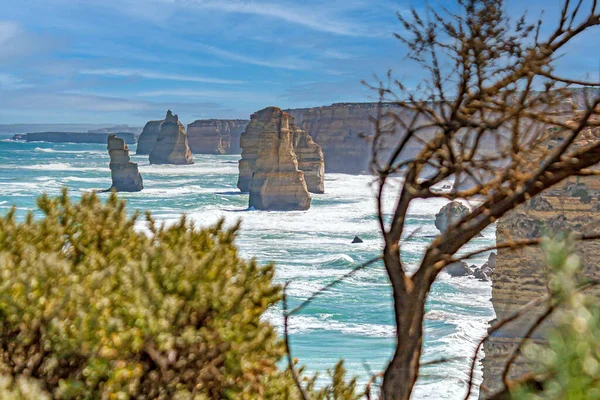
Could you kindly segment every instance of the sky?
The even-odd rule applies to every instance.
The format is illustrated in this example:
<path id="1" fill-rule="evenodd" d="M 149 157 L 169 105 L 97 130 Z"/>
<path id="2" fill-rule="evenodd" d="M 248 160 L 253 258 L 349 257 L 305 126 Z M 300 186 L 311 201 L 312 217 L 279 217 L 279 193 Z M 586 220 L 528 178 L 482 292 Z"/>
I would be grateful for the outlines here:
<path id="1" fill-rule="evenodd" d="M 423 0 L 63 0 L 0 0 L 0 123 L 125 123 L 141 127 L 148 120 L 163 118 L 168 107 L 177 113 L 184 124 L 203 118 L 249 118 L 250 113 L 272 105 L 287 108 L 319 106 L 333 103 L 375 101 L 377 96 L 360 81 L 376 82 L 374 76 L 384 77 L 389 69 L 410 84 L 417 82 L 423 71 L 406 59 L 406 49 L 392 34 L 402 30 L 395 13 L 407 15 L 411 5 L 423 9 Z M 569 58 L 560 67 L 574 78 L 599 69 L 598 31 L 573 43 Z M 524 3 L 536 17 L 544 7 L 548 18 L 555 17 L 560 0 L 533 0 L 526 2 L 508 1 L 508 9 L 516 14 L 523 11 Z M 448 6 L 448 0 L 428 3 Z"/>

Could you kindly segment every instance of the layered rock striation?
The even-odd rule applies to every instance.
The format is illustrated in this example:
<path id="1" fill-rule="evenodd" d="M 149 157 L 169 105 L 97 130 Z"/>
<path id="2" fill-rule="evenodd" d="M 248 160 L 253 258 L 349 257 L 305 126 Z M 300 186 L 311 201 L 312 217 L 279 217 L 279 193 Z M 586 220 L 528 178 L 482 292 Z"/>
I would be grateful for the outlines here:
<path id="1" fill-rule="evenodd" d="M 368 117 L 377 115 L 377 103 L 340 103 L 329 106 L 301 109 L 287 110 L 304 130 L 322 147 L 327 172 L 349 173 L 356 174 L 367 171 L 370 157 L 370 146 L 368 141 L 361 137 L 361 133 L 368 135 L 375 133 L 374 125 Z"/>
<path id="2" fill-rule="evenodd" d="M 586 178 L 573 178 L 535 197 L 527 203 L 509 213 L 498 221 L 496 229 L 497 242 L 530 238 L 538 238 L 544 235 L 565 232 L 591 234 L 600 233 L 600 177 L 588 177 Z M 537 245 L 514 250 L 500 249 L 495 260 L 495 270 L 492 276 L 492 301 L 498 320 L 502 320 L 529 302 L 539 298 L 547 293 L 547 268 L 542 250 Z M 502 372 L 508 359 L 525 333 L 544 309 L 543 305 L 528 312 L 523 316 L 494 333 L 484 344 L 485 359 L 483 360 L 484 378 L 483 384 L 493 392 L 502 387 Z M 600 241 L 586 241 L 575 245 L 576 253 L 580 256 L 585 267 L 585 275 L 595 280 L 600 279 Z M 531 370 L 532 365 L 520 355 L 511 369 L 509 378 L 516 378 Z M 544 342 L 544 325 L 533 336 L 533 341 Z M 600 287 L 589 291 L 600 298 Z"/>
<path id="3" fill-rule="evenodd" d="M 143 188 L 143 181 L 138 169 L 138 164 L 130 161 L 129 150 L 124 140 L 114 135 L 109 135 L 107 139 L 107 146 L 110 158 L 110 162 L 109 166 L 111 171 L 112 185 L 109 190 L 113 190 L 123 192 L 130 192 L 141 191 Z"/>
<path id="4" fill-rule="evenodd" d="M 177 115 L 173 115 L 171 111 L 169 110 L 164 121 L 160 124 L 160 131 L 153 148 L 149 156 L 149 160 L 151 164 L 194 164 L 193 158 L 188 144 L 184 126 L 179 121 Z"/>
<path id="5" fill-rule="evenodd" d="M 192 153 L 207 154 L 238 154 L 241 152 L 240 141 L 240 136 L 247 126 L 249 121 L 245 120 L 229 120 L 207 119 L 205 120 L 198 120 L 188 124 L 187 131 L 188 142 Z"/>
<path id="6" fill-rule="evenodd" d="M 292 145 L 298 167 L 303 172 L 308 190 L 313 193 L 324 193 L 324 157 L 320 146 L 314 142 L 310 135 L 295 124 L 294 118 L 287 113 L 276 107 L 270 107 L 253 115 L 251 120 L 240 139 L 242 150 L 242 158 L 239 163 L 239 171 L 238 188 L 243 192 L 249 191 L 249 185 L 256 168 L 256 162 L 259 152 L 259 135 L 265 128 L 266 121 L 261 118 L 269 113 L 265 110 L 270 110 L 270 115 L 281 120 L 280 125 L 291 132 Z"/>
<path id="7" fill-rule="evenodd" d="M 310 206 L 311 200 L 303 173 L 298 167 L 298 160 L 294 148 L 294 126 L 289 124 L 294 121 L 289 115 L 276 107 L 269 107 L 252 115 L 251 120 L 246 131 L 256 138 L 252 146 L 256 149 L 256 156 L 251 167 L 252 174 L 248 182 L 249 200 L 249 206 L 262 210 L 307 210 Z M 242 170 L 242 160 L 249 166 L 247 160 L 241 159 L 240 164 L 240 173 Z M 248 149 L 243 147 L 243 155 Z"/>
<path id="8" fill-rule="evenodd" d="M 330 106 L 285 110 L 296 119 L 297 124 L 311 136 L 315 142 L 321 146 L 324 156 L 326 172 L 353 174 L 369 173 L 369 163 L 372 157 L 372 139 L 376 131 L 376 126 L 373 120 L 378 114 L 379 103 L 337 103 Z M 380 142 L 378 148 L 379 155 L 385 158 L 401 138 L 402 132 L 390 119 L 382 118 L 382 130 L 386 131 L 385 139 Z M 394 104 L 383 104 L 381 111 L 382 115 L 393 111 L 399 118 L 409 121 L 412 117 L 410 113 Z M 403 151 L 402 158 L 406 158 L 416 155 L 421 147 L 421 141 L 415 138 L 408 141 L 407 145 Z M 432 131 L 424 129 L 417 135 L 423 140 L 430 138 Z M 418 124 L 423 123 L 418 118 Z"/>

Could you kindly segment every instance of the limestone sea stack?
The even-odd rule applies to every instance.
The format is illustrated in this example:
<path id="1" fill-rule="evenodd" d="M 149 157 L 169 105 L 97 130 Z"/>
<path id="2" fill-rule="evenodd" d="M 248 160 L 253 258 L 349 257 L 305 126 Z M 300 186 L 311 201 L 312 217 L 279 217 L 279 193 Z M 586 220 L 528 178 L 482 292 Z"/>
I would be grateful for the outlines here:
<path id="1" fill-rule="evenodd" d="M 245 129 L 248 123 L 248 120 L 229 120 L 207 119 L 205 120 L 198 120 L 188 124 L 187 133 L 188 143 L 192 153 L 205 154 L 240 154 L 240 138 L 241 134 Z"/>
<path id="2" fill-rule="evenodd" d="M 143 130 L 138 139 L 138 143 L 136 153 L 138 155 L 149 155 L 153 149 L 157 139 L 160 132 L 161 126 L 164 120 L 158 120 L 154 121 L 150 121 L 144 126 Z"/>
<path id="3" fill-rule="evenodd" d="M 249 206 L 262 210 L 307 210 L 310 206 L 311 200 L 303 173 L 298 167 L 298 161 L 294 149 L 294 134 L 290 126 L 291 116 L 276 107 L 269 107 L 252 115 L 250 124 L 252 131 L 257 130 L 257 153 L 254 170 L 249 185 Z"/>
<path id="4" fill-rule="evenodd" d="M 159 134 L 156 140 L 154 147 L 149 156 L 149 160 L 151 164 L 194 164 L 193 158 L 188 144 L 184 126 L 179 121 L 177 115 L 173 115 L 171 111 L 169 110 L 164 121 L 161 125 Z"/>
<path id="5" fill-rule="evenodd" d="M 296 154 L 298 162 L 298 168 L 303 171 L 309 193 L 324 193 L 324 158 L 322 150 L 320 146 L 314 142 L 310 135 L 295 124 L 292 117 L 289 125 L 293 133 L 294 145 L 294 150 Z"/>
<path id="6" fill-rule="evenodd" d="M 316 193 L 324 193 L 324 157 L 321 147 L 313 141 L 312 137 L 305 131 L 295 124 L 294 118 L 289 114 L 278 109 L 281 114 L 293 136 L 293 144 L 294 150 L 298 164 L 298 169 L 304 172 L 305 179 L 309 192 Z M 243 192 L 249 191 L 249 184 L 256 167 L 256 161 L 258 154 L 258 138 L 261 131 L 264 127 L 265 121 L 259 119 L 260 112 L 254 114 L 250 122 L 241 136 L 240 141 L 242 152 L 242 157 L 239 163 L 239 177 L 237 186 Z M 264 111 L 272 108 L 277 109 L 276 107 L 270 107 L 262 111 Z"/>
<path id="7" fill-rule="evenodd" d="M 114 190 L 122 192 L 130 192 L 141 191 L 143 188 L 143 181 L 138 169 L 138 164 L 130 161 L 129 150 L 123 139 L 113 135 L 108 135 L 107 146 L 110 158 L 110 166 L 112 181 L 112 187 L 108 190 Z"/>
<path id="8" fill-rule="evenodd" d="M 241 153 L 241 158 L 239 162 L 239 174 L 237 186 L 242 192 L 248 192 L 251 179 L 256 166 L 256 161 L 258 154 L 258 140 L 259 134 L 263 129 L 265 125 L 265 121 L 259 119 L 259 112 L 252 114 L 250 121 L 245 130 L 241 135 L 240 139 Z"/>

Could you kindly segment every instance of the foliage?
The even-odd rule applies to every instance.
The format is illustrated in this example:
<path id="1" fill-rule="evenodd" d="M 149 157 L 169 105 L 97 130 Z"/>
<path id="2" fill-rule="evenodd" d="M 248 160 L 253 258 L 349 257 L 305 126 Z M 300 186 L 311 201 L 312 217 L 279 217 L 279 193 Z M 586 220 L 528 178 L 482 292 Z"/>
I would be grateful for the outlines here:
<path id="1" fill-rule="evenodd" d="M 285 350 L 273 327 L 260 318 L 266 310 L 281 298 L 281 288 L 273 283 L 274 265 L 259 266 L 254 260 L 247 262 L 240 258 L 233 243 L 238 227 L 224 229 L 222 220 L 211 228 L 199 229 L 183 217 L 173 226 L 159 225 L 147 214 L 148 232 L 140 231 L 139 215 L 127 216 L 125 204 L 112 193 L 104 205 L 95 194 L 85 194 L 79 203 L 72 203 L 66 192 L 56 198 L 41 196 L 38 200 L 40 219 L 30 212 L 24 222 L 17 222 L 14 209 L 0 221 L 0 365 L 5 376 L 36 378 L 54 398 L 124 399 L 131 398 L 149 399 L 298 398 L 289 371 L 281 371 L 276 364 Z M 345 394 L 355 387 L 343 385 L 343 366 L 336 367 L 334 384 L 321 390 L 320 398 L 352 399 Z M 20 380 L 12 381 L 2 389 L 23 392 Z"/>
<path id="2" fill-rule="evenodd" d="M 49 394 L 44 392 L 40 387 L 39 383 L 31 379 L 21 378 L 17 379 L 13 379 L 9 377 L 2 376 L 0 379 L 0 399 L 5 400 L 29 400 L 33 399 L 40 400 L 49 400 L 50 398 Z"/>
<path id="3" fill-rule="evenodd" d="M 600 335 L 600 309 L 596 297 L 579 289 L 590 283 L 582 279 L 582 264 L 578 256 L 573 253 L 572 243 L 568 240 L 548 240 L 544 245 L 550 270 L 549 289 L 555 302 L 560 302 L 563 306 L 554 314 L 553 323 L 545 335 L 548 340 L 547 344 L 531 344 L 523 350 L 529 359 L 539 364 L 538 373 L 542 378 L 542 388 L 535 391 L 520 388 L 515 391 L 515 399 L 600 399 L 600 347 L 597 340 Z"/>

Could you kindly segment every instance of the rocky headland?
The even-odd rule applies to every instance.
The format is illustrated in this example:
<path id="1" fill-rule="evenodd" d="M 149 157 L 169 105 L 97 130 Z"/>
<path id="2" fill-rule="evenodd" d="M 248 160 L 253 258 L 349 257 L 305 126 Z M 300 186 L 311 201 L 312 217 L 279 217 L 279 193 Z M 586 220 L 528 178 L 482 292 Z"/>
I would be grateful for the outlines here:
<path id="1" fill-rule="evenodd" d="M 573 178 L 533 198 L 527 203 L 514 210 L 499 220 L 496 226 L 497 243 L 501 243 L 509 239 L 537 238 L 549 233 L 569 232 L 591 234 L 600 232 L 600 177 L 588 177 L 586 178 Z M 537 245 L 521 249 L 500 249 L 497 255 L 496 268 L 492 276 L 492 302 L 498 320 L 502 320 L 529 302 L 547 294 L 547 284 L 545 259 L 541 249 Z M 533 322 L 543 311 L 542 305 L 493 334 L 484 345 L 485 357 L 483 362 L 484 374 L 484 385 L 492 391 L 502 386 L 501 377 L 504 366 L 508 358 Z M 585 267 L 585 275 L 593 279 L 600 279 L 600 241 L 587 241 L 578 243 L 575 248 Z M 516 378 L 531 370 L 531 365 L 520 355 L 512 367 L 509 378 Z M 535 341 L 544 341 L 544 325 L 532 336 Z M 589 291 L 600 298 L 600 287 Z"/>
<path id="2" fill-rule="evenodd" d="M 143 181 L 138 169 L 138 164 L 130 161 L 129 150 L 124 140 L 114 135 L 109 135 L 107 139 L 107 146 L 110 158 L 110 162 L 109 166 L 111 171 L 112 185 L 109 190 L 113 190 L 123 192 L 134 192 L 143 190 Z"/>
<path id="3" fill-rule="evenodd" d="M 203 120 L 197 120 L 187 125 L 187 136 L 190 149 L 192 153 L 205 154 L 238 154 L 241 152 L 240 141 L 240 136 L 245 129 L 249 121 L 247 120 L 230 120 L 207 119 Z"/>
<path id="4" fill-rule="evenodd" d="M 149 160 L 151 164 L 194 164 L 193 158 L 188 144 L 184 126 L 180 123 L 177 115 L 175 115 L 169 110 L 166 115 L 165 119 L 160 125 L 160 130 L 153 148 L 149 156 Z"/>
<path id="5" fill-rule="evenodd" d="M 294 136 L 293 117 L 276 107 L 269 107 L 251 115 L 251 120 L 242 137 L 242 156 L 247 155 L 249 148 L 245 146 L 244 136 L 253 138 L 252 149 L 256 148 L 251 167 L 247 159 L 242 158 L 240 162 L 240 179 L 245 168 L 249 168 L 251 172 L 247 182 L 249 194 L 249 206 L 261 210 L 305 210 L 310 207 L 311 199 L 303 173 L 298 167 L 298 162 L 294 147 Z"/>
<path id="6" fill-rule="evenodd" d="M 136 144 L 136 136 L 130 132 L 101 133 L 83 132 L 34 132 L 36 133 L 16 134 L 10 139 L 15 140 L 23 140 L 29 142 L 35 142 L 39 141 L 43 142 L 64 143 L 106 143 L 108 139 L 109 135 L 114 135 L 124 140 L 128 144 Z"/>

